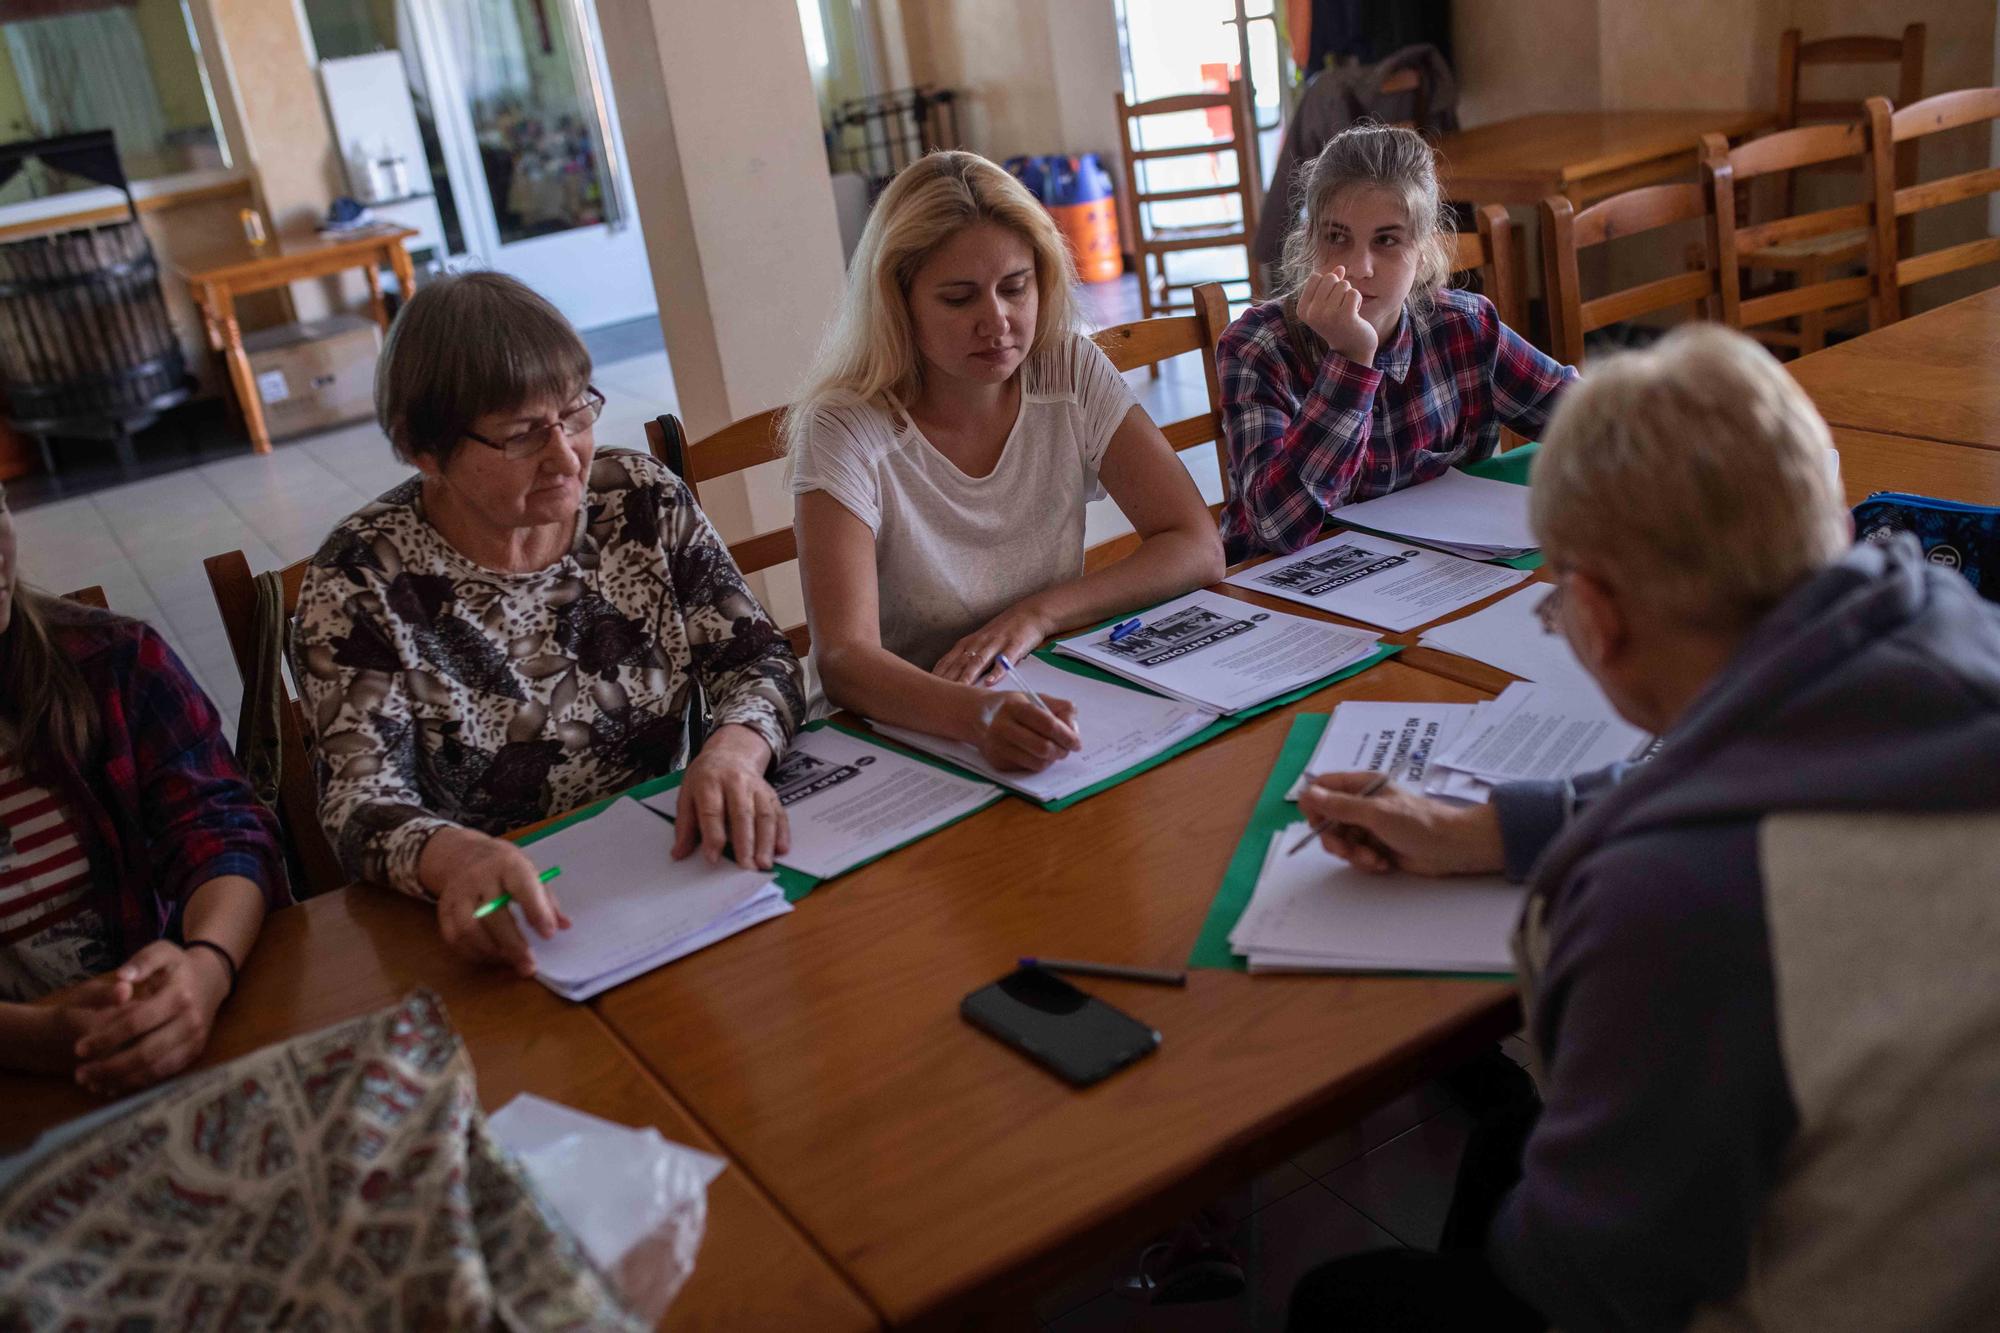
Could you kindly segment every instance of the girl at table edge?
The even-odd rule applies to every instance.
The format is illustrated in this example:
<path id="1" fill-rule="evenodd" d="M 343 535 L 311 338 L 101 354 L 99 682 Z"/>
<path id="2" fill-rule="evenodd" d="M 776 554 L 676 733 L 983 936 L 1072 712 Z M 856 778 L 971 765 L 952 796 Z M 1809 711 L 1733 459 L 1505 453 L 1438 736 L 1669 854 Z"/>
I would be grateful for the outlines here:
<path id="1" fill-rule="evenodd" d="M 89 1090 L 107 1095 L 130 1091 L 174 1074 L 197 1059 L 270 910 L 291 902 L 275 820 L 251 791 L 233 758 L 212 704 L 157 633 L 143 623 L 49 596 L 18 581 L 16 531 L 0 487 L 0 929 L 0 952 L 0 1065 L 70 1075 Z"/>
<path id="2" fill-rule="evenodd" d="M 1433 150 L 1409 129 L 1362 123 L 1338 134 L 1301 174 L 1294 191 L 1304 210 L 1284 243 L 1281 296 L 1250 308 L 1225 331 L 1218 348 L 1221 408 L 1233 495 L 1222 515 L 1222 532 L 1232 562 L 1261 551 L 1292 552 L 1315 541 L 1333 509 L 1437 478 L 1451 465 L 1490 456 L 1503 426 L 1534 439 L 1576 372 L 1551 360 L 1503 324 L 1487 297 L 1447 287 L 1455 241 L 1440 195 Z"/>
<path id="3" fill-rule="evenodd" d="M 1051 216 L 1003 169 L 971 152 L 935 152 L 905 168 L 877 203 L 858 246 L 842 307 L 805 394 L 786 420 L 801 563 L 814 645 L 828 700 L 871 717 L 972 744 L 995 766 L 1036 771 L 1080 745 L 1072 706 L 1054 698 L 1047 713 L 1022 694 L 981 689 L 999 680 L 998 657 L 1022 658 L 1055 631 L 1158 602 L 1219 579 L 1225 569 L 1214 523 L 1184 466 L 1103 352 L 1078 331 L 1073 267 Z M 1136 551 L 1103 569 L 1084 573 L 1085 503 L 1108 492 L 1142 539 Z"/>

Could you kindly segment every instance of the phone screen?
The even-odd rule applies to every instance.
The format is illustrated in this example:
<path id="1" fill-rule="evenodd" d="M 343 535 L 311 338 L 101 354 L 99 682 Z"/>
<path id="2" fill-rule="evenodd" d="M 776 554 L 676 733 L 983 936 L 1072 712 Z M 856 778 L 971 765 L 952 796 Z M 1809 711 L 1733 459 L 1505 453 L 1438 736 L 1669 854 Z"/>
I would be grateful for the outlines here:
<path id="1" fill-rule="evenodd" d="M 1023 968 L 964 997 L 960 1012 L 970 1022 L 1081 1087 L 1094 1083 L 1155 1049 L 1162 1041 L 1159 1032 L 1039 968 Z"/>

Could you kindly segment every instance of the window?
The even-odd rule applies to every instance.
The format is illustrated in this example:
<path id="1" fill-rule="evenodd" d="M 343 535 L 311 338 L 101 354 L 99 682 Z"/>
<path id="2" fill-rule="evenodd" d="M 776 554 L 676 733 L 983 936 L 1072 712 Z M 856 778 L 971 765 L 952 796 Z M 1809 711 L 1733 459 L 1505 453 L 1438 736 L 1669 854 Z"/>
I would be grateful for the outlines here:
<path id="1" fill-rule="evenodd" d="M 228 152 L 218 131 L 209 79 L 184 0 L 124 0 L 87 7 L 87 2 L 58 5 L 48 0 L 0 0 L 0 134 L 10 141 L 111 128 L 128 178 L 140 181 L 229 166 Z M 0 204 L 93 188 L 93 184 L 32 164 L 0 192 Z"/>

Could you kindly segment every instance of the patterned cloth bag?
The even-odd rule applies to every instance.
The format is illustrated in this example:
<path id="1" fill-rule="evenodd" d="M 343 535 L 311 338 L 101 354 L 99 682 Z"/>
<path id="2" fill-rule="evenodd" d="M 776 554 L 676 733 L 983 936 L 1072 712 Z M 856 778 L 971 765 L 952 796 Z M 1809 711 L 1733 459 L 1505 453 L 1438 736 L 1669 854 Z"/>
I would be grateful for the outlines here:
<path id="1" fill-rule="evenodd" d="M 1958 570 L 1986 600 L 2000 601 L 2000 508 L 1897 492 L 1876 492 L 1852 509 L 1857 538 L 1882 543 L 1904 531 L 1916 536 L 1929 563 Z"/>
<path id="2" fill-rule="evenodd" d="M 636 1330 L 640 1328 L 510 1156 L 490 1139 L 478 1106 L 471 1064 L 436 995 L 420 990 L 390 1009 L 271 1047 L 183 1080 L 36 1158 L 0 1192 L 0 1329 L 77 1330 L 285 1329 L 295 1333 L 398 1333 L 402 1330 Z"/>

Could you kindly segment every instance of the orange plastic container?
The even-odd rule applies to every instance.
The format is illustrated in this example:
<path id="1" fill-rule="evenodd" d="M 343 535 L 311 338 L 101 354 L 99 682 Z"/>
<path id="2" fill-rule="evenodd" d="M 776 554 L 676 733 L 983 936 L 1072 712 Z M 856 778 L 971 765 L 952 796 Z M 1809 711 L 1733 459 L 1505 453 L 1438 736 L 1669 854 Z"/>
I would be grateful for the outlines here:
<path id="1" fill-rule="evenodd" d="M 1119 277 L 1123 269 L 1115 200 L 1109 196 L 1083 203 L 1055 205 L 1048 208 L 1069 246 L 1081 281 L 1092 283 L 1111 281 Z"/>

